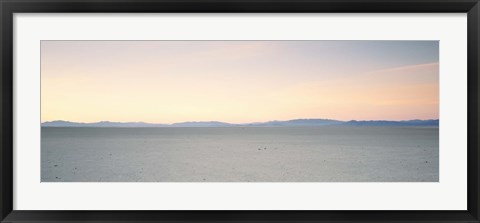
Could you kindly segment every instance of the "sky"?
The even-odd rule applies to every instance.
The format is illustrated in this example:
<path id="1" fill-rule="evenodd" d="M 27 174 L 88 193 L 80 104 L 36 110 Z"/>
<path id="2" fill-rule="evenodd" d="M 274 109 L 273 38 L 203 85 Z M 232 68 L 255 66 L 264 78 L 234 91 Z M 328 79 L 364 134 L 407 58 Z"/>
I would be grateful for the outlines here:
<path id="1" fill-rule="evenodd" d="M 439 41 L 41 41 L 41 121 L 65 120 L 76 122 L 94 122 L 103 121 L 126 122 L 172 123 L 190 121 L 220 121 L 232 123 L 243 123 L 306 118 L 321 118 L 343 120 L 390 120 L 439 119 Z"/>

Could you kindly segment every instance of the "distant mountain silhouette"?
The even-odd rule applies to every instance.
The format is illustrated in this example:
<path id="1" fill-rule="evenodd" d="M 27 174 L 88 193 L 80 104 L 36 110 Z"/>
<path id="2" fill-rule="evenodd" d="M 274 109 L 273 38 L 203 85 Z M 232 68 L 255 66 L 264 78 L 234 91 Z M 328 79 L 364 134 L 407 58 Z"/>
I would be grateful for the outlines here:
<path id="1" fill-rule="evenodd" d="M 72 122 L 59 120 L 57 121 L 45 122 L 40 125 L 43 127 L 165 127 L 170 125 L 158 124 L 154 124 L 142 122 L 114 122 L 104 121 L 93 123 L 82 123 Z"/>
<path id="2" fill-rule="evenodd" d="M 210 121 L 206 122 L 189 122 L 175 123 L 170 125 L 170 126 L 175 127 L 225 127 L 234 126 L 234 124 L 227 123 L 223 122 L 213 121 Z"/>
<path id="3" fill-rule="evenodd" d="M 377 120 L 363 121 L 359 121 L 353 120 L 346 122 L 341 123 L 341 125 L 356 126 L 439 126 L 439 121 L 440 120 L 437 119 L 433 120 L 415 120 L 397 121 Z"/>
<path id="4" fill-rule="evenodd" d="M 307 126 L 439 126 L 439 119 L 423 120 L 411 120 L 399 121 L 377 120 L 363 120 L 359 121 L 355 120 L 347 121 L 343 121 L 328 119 L 293 119 L 295 120 L 279 121 L 274 121 L 238 124 L 234 124 L 216 121 L 198 122 L 185 122 L 170 124 L 156 124 L 141 122 L 114 122 L 104 121 L 92 123 L 81 123 L 65 121 L 61 120 L 41 123 L 41 127 L 231 127 L 235 126 L 242 127 L 284 127 Z"/>
<path id="5" fill-rule="evenodd" d="M 281 121 L 276 121 L 278 120 L 265 122 L 253 123 L 244 124 L 241 126 L 317 126 L 334 125 L 343 123 L 342 121 L 327 119 L 293 119 L 295 120 Z"/>

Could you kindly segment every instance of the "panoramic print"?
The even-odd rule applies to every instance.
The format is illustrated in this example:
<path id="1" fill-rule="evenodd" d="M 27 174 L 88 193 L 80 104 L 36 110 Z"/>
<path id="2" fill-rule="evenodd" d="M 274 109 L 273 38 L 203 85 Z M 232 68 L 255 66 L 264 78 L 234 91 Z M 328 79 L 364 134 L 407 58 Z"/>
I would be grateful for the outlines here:
<path id="1" fill-rule="evenodd" d="M 439 42 L 435 41 L 216 41 L 41 41 L 41 151 L 41 182 L 439 182 Z"/>

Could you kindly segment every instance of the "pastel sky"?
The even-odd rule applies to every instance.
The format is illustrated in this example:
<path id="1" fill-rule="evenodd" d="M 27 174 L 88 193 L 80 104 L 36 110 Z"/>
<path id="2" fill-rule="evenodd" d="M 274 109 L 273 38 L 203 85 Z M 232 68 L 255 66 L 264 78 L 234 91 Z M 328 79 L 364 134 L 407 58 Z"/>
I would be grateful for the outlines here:
<path id="1" fill-rule="evenodd" d="M 95 122 L 105 120 L 119 122 L 129 122 L 138 121 L 154 123 L 171 123 L 189 121 L 220 121 L 237 123 L 304 118 L 326 118 L 342 120 L 388 120 L 439 119 L 439 41 L 41 41 L 41 111 L 42 121 L 65 120 L 79 122 Z"/>

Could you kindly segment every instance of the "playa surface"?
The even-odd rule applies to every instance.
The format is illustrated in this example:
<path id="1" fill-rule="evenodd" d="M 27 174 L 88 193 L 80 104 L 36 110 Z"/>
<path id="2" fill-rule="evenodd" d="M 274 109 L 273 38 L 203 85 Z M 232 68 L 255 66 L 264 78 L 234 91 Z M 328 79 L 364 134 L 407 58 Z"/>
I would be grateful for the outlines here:
<path id="1" fill-rule="evenodd" d="M 209 127 L 187 128 L 177 127 L 155 128 L 108 128 L 70 127 L 42 127 L 41 146 L 41 182 L 437 182 L 439 178 L 439 127 L 374 127 L 324 126 L 322 127 Z"/>

